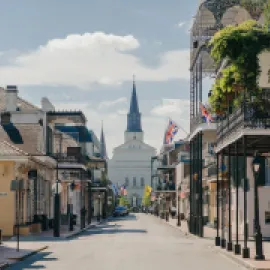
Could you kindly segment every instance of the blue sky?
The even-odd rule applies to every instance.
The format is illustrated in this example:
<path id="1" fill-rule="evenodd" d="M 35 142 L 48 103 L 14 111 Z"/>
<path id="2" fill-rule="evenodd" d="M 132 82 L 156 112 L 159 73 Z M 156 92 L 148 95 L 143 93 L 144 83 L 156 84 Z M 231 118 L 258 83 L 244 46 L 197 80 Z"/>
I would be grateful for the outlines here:
<path id="1" fill-rule="evenodd" d="M 188 130 L 189 92 L 189 35 L 188 30 L 191 24 L 192 17 L 196 11 L 197 1 L 188 1 L 170 0 L 169 4 L 160 0 L 138 1 L 108 0 L 53 0 L 41 1 L 31 0 L 1 1 L 0 32 L 1 37 L 0 50 L 0 85 L 17 84 L 21 96 L 39 105 L 42 96 L 46 96 L 60 109 L 83 109 L 88 119 L 88 126 L 94 130 L 99 137 L 101 123 L 103 119 L 109 154 L 111 155 L 113 148 L 123 142 L 123 136 L 126 125 L 126 115 L 132 87 L 132 75 L 136 74 L 137 88 L 141 111 L 143 115 L 143 126 L 146 141 L 158 148 L 162 142 L 162 135 L 167 119 L 171 117 Z"/>

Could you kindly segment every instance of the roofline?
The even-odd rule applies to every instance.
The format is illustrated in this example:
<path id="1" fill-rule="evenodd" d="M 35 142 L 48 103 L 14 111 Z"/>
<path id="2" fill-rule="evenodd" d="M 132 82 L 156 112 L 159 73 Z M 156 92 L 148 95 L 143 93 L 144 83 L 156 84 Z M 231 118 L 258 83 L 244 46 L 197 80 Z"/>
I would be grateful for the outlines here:
<path id="1" fill-rule="evenodd" d="M 77 110 L 79 111 L 49 111 L 48 110 L 47 115 L 58 116 L 56 115 L 61 116 L 69 116 L 67 115 L 76 116 L 81 116 L 83 120 L 84 123 L 86 123 L 86 119 L 87 120 L 84 114 L 81 110 Z"/>

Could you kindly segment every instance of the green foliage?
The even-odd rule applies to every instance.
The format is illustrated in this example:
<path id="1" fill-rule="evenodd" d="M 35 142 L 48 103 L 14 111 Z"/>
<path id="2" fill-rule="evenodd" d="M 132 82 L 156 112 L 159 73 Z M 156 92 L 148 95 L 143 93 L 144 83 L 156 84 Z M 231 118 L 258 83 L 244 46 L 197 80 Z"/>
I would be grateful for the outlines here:
<path id="1" fill-rule="evenodd" d="M 149 194 L 145 194 L 142 200 L 142 205 L 146 206 L 150 206 L 151 204 L 151 195 Z"/>
<path id="2" fill-rule="evenodd" d="M 259 90 L 257 82 L 260 74 L 259 55 L 262 52 L 269 49 L 270 43 L 270 33 L 255 21 L 249 20 L 237 26 L 228 26 L 216 33 L 208 45 L 211 46 L 211 55 L 216 63 L 220 63 L 224 58 L 228 59 L 231 65 L 223 70 L 220 78 L 217 79 L 213 87 L 211 96 L 209 99 L 211 105 L 214 111 L 221 110 L 221 112 L 227 107 L 228 101 L 235 106 L 237 106 L 241 101 L 241 91 L 246 90 L 250 96 L 256 96 Z"/>
<path id="3" fill-rule="evenodd" d="M 125 206 L 129 207 L 129 201 L 128 201 L 126 196 L 121 196 L 119 199 L 119 205 L 121 206 Z"/>
<path id="4" fill-rule="evenodd" d="M 253 19 L 257 19 L 258 20 L 261 14 L 262 14 L 265 7 L 265 5 L 268 0 L 242 0 L 241 2 L 241 6 L 243 6 L 249 13 Z"/>
<path id="5" fill-rule="evenodd" d="M 264 13 L 265 25 L 266 29 L 269 29 L 270 25 L 270 0 L 267 0 L 264 7 Z"/>

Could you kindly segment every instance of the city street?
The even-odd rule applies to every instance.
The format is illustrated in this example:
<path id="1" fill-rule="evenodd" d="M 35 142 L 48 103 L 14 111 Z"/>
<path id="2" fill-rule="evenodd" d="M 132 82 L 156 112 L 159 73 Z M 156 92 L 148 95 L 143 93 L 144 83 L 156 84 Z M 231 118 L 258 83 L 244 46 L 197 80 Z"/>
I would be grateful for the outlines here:
<path id="1" fill-rule="evenodd" d="M 215 252 L 209 245 L 207 240 L 196 239 L 186 236 L 178 230 L 165 223 L 161 220 L 153 216 L 144 214 L 131 214 L 130 216 L 111 220 L 107 223 L 96 228 L 88 230 L 76 238 L 69 240 L 49 243 L 50 247 L 46 250 L 23 261 L 18 263 L 9 269 L 17 270 L 24 269 L 53 269 L 57 270 L 62 269 L 76 269 L 81 270 L 85 269 L 102 270 L 118 270 L 153 269 L 157 270 L 172 269 L 190 269 L 226 270 L 243 269 L 230 260 Z"/>

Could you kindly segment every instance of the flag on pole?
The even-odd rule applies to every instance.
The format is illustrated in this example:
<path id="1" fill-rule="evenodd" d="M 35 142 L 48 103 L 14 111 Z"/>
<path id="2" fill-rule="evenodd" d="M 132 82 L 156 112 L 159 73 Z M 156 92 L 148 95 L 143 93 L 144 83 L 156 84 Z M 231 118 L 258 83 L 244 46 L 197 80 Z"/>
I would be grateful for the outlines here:
<path id="1" fill-rule="evenodd" d="M 116 185 L 114 184 L 112 184 L 112 189 L 115 196 L 118 196 L 118 189 Z"/>
<path id="2" fill-rule="evenodd" d="M 121 195 L 126 196 L 128 195 L 126 194 L 128 194 L 125 186 L 123 184 L 120 189 Z"/>
<path id="3" fill-rule="evenodd" d="M 172 120 L 170 118 L 169 123 L 166 131 L 165 138 L 165 143 L 168 144 L 172 143 L 173 140 L 179 129 L 178 125 Z"/>
<path id="4" fill-rule="evenodd" d="M 201 109 L 202 115 L 204 118 L 206 122 L 206 123 L 210 124 L 213 120 L 212 116 L 211 115 L 206 108 L 202 103 L 200 103 L 200 107 Z"/>
<path id="5" fill-rule="evenodd" d="M 146 195 L 150 195 L 152 191 L 152 188 L 148 185 L 146 185 L 145 188 L 145 193 Z"/>

